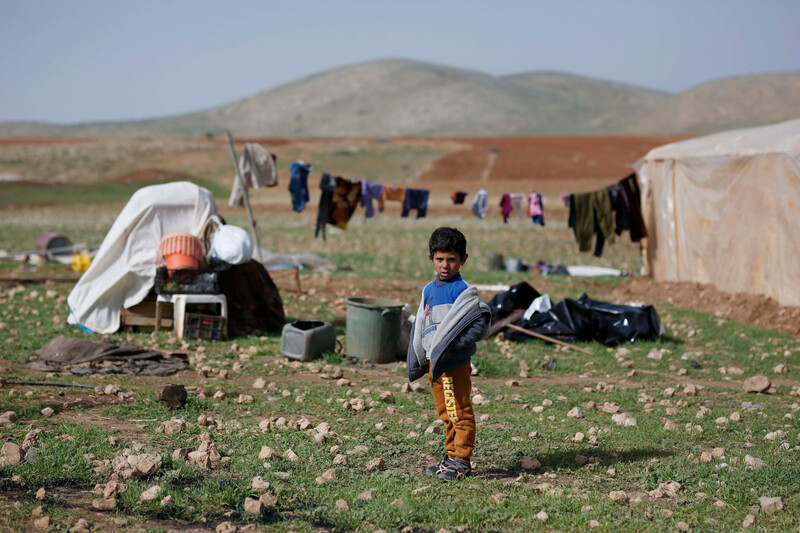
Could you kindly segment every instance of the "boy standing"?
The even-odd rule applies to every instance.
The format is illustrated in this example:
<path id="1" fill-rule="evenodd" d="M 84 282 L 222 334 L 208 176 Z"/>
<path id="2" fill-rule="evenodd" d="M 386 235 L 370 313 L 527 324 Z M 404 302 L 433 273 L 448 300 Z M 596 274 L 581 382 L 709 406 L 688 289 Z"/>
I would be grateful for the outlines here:
<path id="1" fill-rule="evenodd" d="M 437 413 L 445 423 L 446 431 L 445 446 L 447 453 L 440 462 L 427 468 L 426 472 L 447 481 L 462 478 L 472 473 L 470 462 L 475 442 L 475 419 L 471 404 L 471 357 L 476 351 L 476 342 L 484 338 L 491 319 L 491 312 L 487 304 L 480 300 L 477 289 L 464 281 L 459 272 L 468 258 L 465 236 L 455 228 L 441 227 L 434 231 L 429 240 L 429 255 L 437 275 L 434 281 L 425 286 L 412 331 L 407 357 L 409 381 L 414 381 L 429 372 Z"/>

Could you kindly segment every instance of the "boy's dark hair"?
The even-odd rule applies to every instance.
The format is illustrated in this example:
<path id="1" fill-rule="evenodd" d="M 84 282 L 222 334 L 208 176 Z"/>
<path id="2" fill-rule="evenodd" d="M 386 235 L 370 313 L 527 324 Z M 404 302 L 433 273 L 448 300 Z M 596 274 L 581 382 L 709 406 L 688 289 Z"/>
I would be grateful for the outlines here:
<path id="1" fill-rule="evenodd" d="M 429 240 L 429 252 L 431 261 L 436 252 L 457 252 L 462 259 L 467 255 L 466 249 L 467 243 L 465 236 L 460 231 L 455 228 L 447 227 L 440 227 L 433 232 Z"/>

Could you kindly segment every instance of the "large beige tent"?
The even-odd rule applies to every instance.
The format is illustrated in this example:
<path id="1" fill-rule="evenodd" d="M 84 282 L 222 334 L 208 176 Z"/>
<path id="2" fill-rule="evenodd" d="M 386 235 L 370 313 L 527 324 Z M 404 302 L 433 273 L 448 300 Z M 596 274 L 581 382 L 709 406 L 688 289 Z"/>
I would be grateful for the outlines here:
<path id="1" fill-rule="evenodd" d="M 642 210 L 649 234 L 648 250 L 650 271 L 656 281 L 693 281 L 712 284 L 724 291 L 767 295 L 786 305 L 800 305 L 800 119 L 774 125 L 723 132 L 655 148 L 635 165 L 641 189 Z"/>

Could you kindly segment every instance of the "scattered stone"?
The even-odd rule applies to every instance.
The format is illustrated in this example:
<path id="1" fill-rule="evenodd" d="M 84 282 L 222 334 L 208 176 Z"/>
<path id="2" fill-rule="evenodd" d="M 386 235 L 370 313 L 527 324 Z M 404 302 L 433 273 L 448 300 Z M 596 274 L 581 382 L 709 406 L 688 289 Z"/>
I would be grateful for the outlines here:
<path id="1" fill-rule="evenodd" d="M 179 384 L 165 383 L 158 384 L 156 391 L 156 396 L 163 406 L 171 410 L 176 410 L 183 407 L 188 396 L 187 392 L 184 386 Z"/>
<path id="2" fill-rule="evenodd" d="M 744 460 L 745 465 L 750 467 L 756 469 L 766 466 L 766 462 L 759 458 L 754 457 L 748 454 L 746 454 Z"/>
<path id="3" fill-rule="evenodd" d="M 540 521 L 545 522 L 549 519 L 549 515 L 544 511 L 543 510 L 538 513 L 534 516 Z"/>
<path id="4" fill-rule="evenodd" d="M 477 394 L 472 397 L 472 404 L 475 405 L 479 405 L 483 404 L 485 400 L 484 396 L 480 394 Z"/>
<path id="5" fill-rule="evenodd" d="M 711 453 L 713 457 L 718 459 L 724 457 L 725 453 L 725 448 L 721 447 L 716 447 L 714 448 L 713 448 Z"/>
<path id="6" fill-rule="evenodd" d="M 588 527 L 593 528 L 601 527 L 599 526 L 601 525 L 599 521 L 595 519 L 589 520 Z"/>
<path id="7" fill-rule="evenodd" d="M 217 525 L 215 529 L 216 533 L 237 533 L 238 527 L 229 521 L 225 521 Z"/>
<path id="8" fill-rule="evenodd" d="M 403 507 L 405 506 L 405 502 L 401 499 L 396 499 L 391 502 L 391 504 L 392 506 L 397 507 Z"/>
<path id="9" fill-rule="evenodd" d="M 299 457 L 293 450 L 289 449 L 284 452 L 283 457 L 283 458 L 293 462 L 299 461 Z"/>
<path id="10" fill-rule="evenodd" d="M 338 499 L 336 502 L 336 506 L 338 509 L 345 510 L 349 510 L 349 505 L 347 501 L 343 499 Z"/>
<path id="11" fill-rule="evenodd" d="M 676 391 L 673 387 L 667 387 L 662 393 L 662 395 L 667 398 L 669 398 L 673 397 Z"/>
<path id="12" fill-rule="evenodd" d="M 161 500 L 159 506 L 164 507 L 172 503 L 174 500 L 173 496 L 168 494 Z"/>
<path id="13" fill-rule="evenodd" d="M 325 482 L 335 478 L 337 474 L 336 469 L 332 468 L 326 470 L 323 474 L 317 477 L 315 481 L 319 484 L 323 484 Z"/>
<path id="14" fill-rule="evenodd" d="M 769 378 L 762 375 L 758 375 L 747 378 L 743 383 L 742 387 L 744 392 L 749 392 L 762 393 L 767 391 L 771 387 L 771 382 Z"/>
<path id="15" fill-rule="evenodd" d="M 270 447 L 265 445 L 266 446 L 262 446 L 260 453 L 258 458 L 262 460 L 264 459 L 277 458 L 283 458 L 282 455 Z"/>
<path id="16" fill-rule="evenodd" d="M 20 464 L 24 459 L 24 455 L 21 448 L 17 445 L 7 441 L 0 450 L 0 466 L 13 465 Z"/>
<path id="17" fill-rule="evenodd" d="M 684 389 L 683 392 L 685 396 L 689 397 L 693 397 L 698 395 L 699 393 L 699 389 L 696 385 L 692 384 L 688 384 Z"/>
<path id="18" fill-rule="evenodd" d="M 604 413 L 611 414 L 617 413 L 620 409 L 620 406 L 616 404 L 608 402 L 605 402 L 601 408 Z"/>
<path id="19" fill-rule="evenodd" d="M 140 493 L 140 501 L 151 501 L 155 499 L 161 491 L 161 486 L 155 485 Z"/>
<path id="20" fill-rule="evenodd" d="M 583 441 L 585 438 L 585 434 L 581 432 L 577 432 L 573 438 L 573 441 L 578 443 Z"/>
<path id="21" fill-rule="evenodd" d="M 90 529 L 91 525 L 85 518 L 80 518 L 77 522 L 69 531 L 71 533 L 87 533 Z"/>
<path id="22" fill-rule="evenodd" d="M 713 456 L 711 452 L 705 451 L 703 452 L 702 452 L 700 457 L 700 461 L 704 463 L 708 463 L 713 461 Z"/>
<path id="23" fill-rule="evenodd" d="M 266 481 L 260 476 L 257 476 L 252 479 L 251 486 L 254 491 L 259 492 L 264 492 L 269 489 L 270 483 Z"/>
<path id="24" fill-rule="evenodd" d="M 257 378 L 252 385 L 253 388 L 258 389 L 263 389 L 265 388 L 267 383 L 265 379 L 263 378 Z"/>
<path id="25" fill-rule="evenodd" d="M 629 500 L 629 495 L 624 491 L 618 490 L 609 492 L 608 497 L 610 500 L 625 503 Z"/>
<path id="26" fill-rule="evenodd" d="M 35 494 L 35 498 L 38 500 L 43 500 L 45 499 L 47 495 L 46 491 L 42 486 Z"/>
<path id="27" fill-rule="evenodd" d="M 507 387 L 519 387 L 520 385 L 519 381 L 512 379 L 510 379 L 506 381 L 505 384 Z"/>
<path id="28" fill-rule="evenodd" d="M 159 432 L 167 434 L 179 434 L 186 426 L 186 422 L 182 419 L 172 418 L 172 419 L 165 421 L 159 426 L 158 431 Z"/>
<path id="29" fill-rule="evenodd" d="M 689 531 L 690 527 L 686 522 L 680 521 L 676 524 L 676 529 L 680 531 Z"/>
<path id="30" fill-rule="evenodd" d="M 244 508 L 245 512 L 259 515 L 263 512 L 265 508 L 259 499 L 249 497 L 245 497 Z"/>
<path id="31" fill-rule="evenodd" d="M 41 414 L 46 417 L 51 417 L 56 413 L 53 409 L 49 407 L 46 407 L 41 410 Z"/>
<path id="32" fill-rule="evenodd" d="M 226 398 L 226 393 L 222 390 L 218 390 L 213 394 L 212 399 L 218 400 L 222 400 Z"/>
<path id="33" fill-rule="evenodd" d="M 608 468 L 606 472 L 607 475 L 612 478 L 615 478 L 617 474 L 617 470 L 614 468 Z"/>
<path id="34" fill-rule="evenodd" d="M 669 481 L 660 484 L 657 488 L 647 493 L 654 498 L 674 498 L 681 489 L 682 491 L 683 485 L 675 481 Z"/>
<path id="35" fill-rule="evenodd" d="M 760 497 L 758 500 L 762 511 L 769 513 L 781 510 L 783 510 L 785 507 L 784 501 L 782 497 Z"/>
<path id="36" fill-rule="evenodd" d="M 0 417 L 4 418 L 10 422 L 12 424 L 16 422 L 18 418 L 16 413 L 13 411 L 7 411 L 3 413 Z"/>
<path id="37" fill-rule="evenodd" d="M 381 458 L 376 458 L 366 463 L 366 468 L 370 471 L 383 469 L 385 466 L 385 461 Z"/>
<path id="38" fill-rule="evenodd" d="M 537 458 L 531 457 L 523 457 L 521 462 L 521 466 L 523 470 L 529 471 L 533 471 L 537 470 L 542 467 L 540 462 Z"/>
<path id="39" fill-rule="evenodd" d="M 508 497 L 507 493 L 499 492 L 494 494 L 491 497 L 494 502 L 498 504 L 504 500 Z"/>
<path id="40" fill-rule="evenodd" d="M 249 404 L 254 402 L 254 397 L 251 395 L 244 394 L 240 394 L 236 401 L 236 403 L 241 404 Z"/>
<path id="41" fill-rule="evenodd" d="M 48 516 L 44 516 L 34 520 L 34 527 L 38 529 L 48 529 L 51 524 L 51 518 Z"/>
<path id="42" fill-rule="evenodd" d="M 370 489 L 371 490 L 368 490 L 364 491 L 357 496 L 359 500 L 371 500 L 375 498 L 375 491 Z"/>
<path id="43" fill-rule="evenodd" d="M 346 464 L 348 459 L 346 455 L 342 454 L 338 454 L 334 457 L 333 461 L 333 465 L 342 465 Z"/>
<path id="44" fill-rule="evenodd" d="M 421 493 L 423 493 L 429 491 L 431 487 L 431 485 L 427 485 L 413 490 L 412 493 L 414 495 Z"/>
<path id="45" fill-rule="evenodd" d="M 751 526 L 755 524 L 756 523 L 756 519 L 755 515 L 751 514 L 748 514 L 743 521 L 742 525 L 746 528 Z"/>
<path id="46" fill-rule="evenodd" d="M 584 417 L 580 408 L 576 406 L 571 409 L 567 412 L 567 417 L 579 418 L 579 419 Z"/>
<path id="47" fill-rule="evenodd" d="M 681 426 L 679 424 L 672 420 L 669 419 L 665 421 L 664 429 L 670 431 L 674 431 L 679 430 Z"/>
<path id="48" fill-rule="evenodd" d="M 100 498 L 92 501 L 92 507 L 100 511 L 109 511 L 117 509 L 117 501 L 113 498 Z"/>
<path id="49" fill-rule="evenodd" d="M 381 392 L 379 396 L 379 400 L 386 403 L 393 403 L 395 399 L 394 400 L 394 395 L 389 391 L 383 391 L 385 392 Z"/>
<path id="50" fill-rule="evenodd" d="M 589 513 L 594 511 L 594 509 L 592 505 L 585 505 L 581 507 L 581 512 L 584 513 Z"/>

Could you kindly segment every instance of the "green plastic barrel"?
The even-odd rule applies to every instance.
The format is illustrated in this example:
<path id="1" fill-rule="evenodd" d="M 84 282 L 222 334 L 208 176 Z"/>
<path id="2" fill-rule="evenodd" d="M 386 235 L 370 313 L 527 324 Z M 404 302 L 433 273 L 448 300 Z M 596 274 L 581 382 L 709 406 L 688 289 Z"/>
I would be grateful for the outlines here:
<path id="1" fill-rule="evenodd" d="M 396 357 L 402 310 L 404 303 L 393 299 L 377 298 L 359 298 L 354 297 L 346 299 L 346 349 L 349 356 L 375 363 L 386 363 L 394 361 Z"/>

